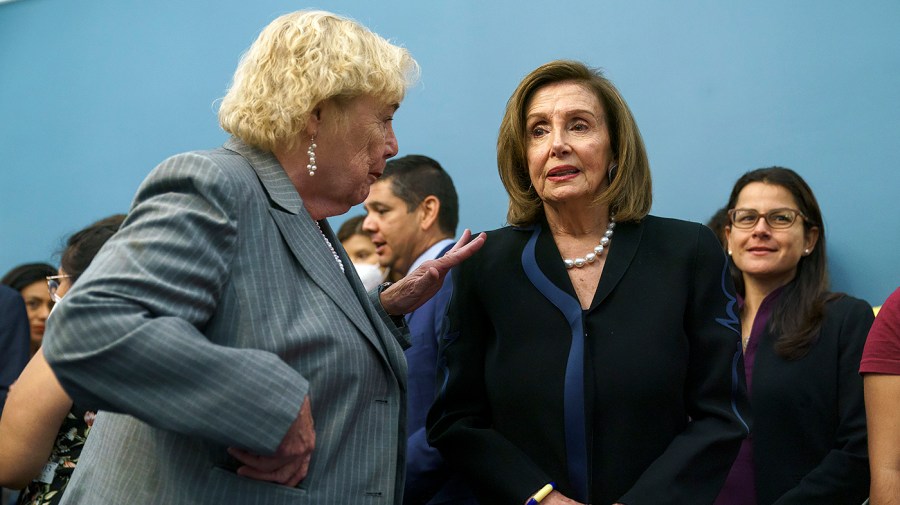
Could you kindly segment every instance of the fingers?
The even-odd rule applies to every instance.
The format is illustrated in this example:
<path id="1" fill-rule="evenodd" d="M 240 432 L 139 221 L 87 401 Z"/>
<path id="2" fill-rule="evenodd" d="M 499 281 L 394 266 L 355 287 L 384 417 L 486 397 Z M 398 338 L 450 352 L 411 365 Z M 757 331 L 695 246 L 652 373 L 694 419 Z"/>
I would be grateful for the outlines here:
<path id="1" fill-rule="evenodd" d="M 302 481 L 307 475 L 311 459 L 311 454 L 301 458 L 290 458 L 274 456 L 260 456 L 238 448 L 229 448 L 227 452 L 244 465 L 235 470 L 238 475 L 262 481 L 275 482 L 287 486 L 294 487 Z"/>
<path id="2" fill-rule="evenodd" d="M 486 240 L 486 233 L 481 233 L 471 240 L 467 240 L 472 234 L 467 228 L 460 239 L 448 253 L 441 257 L 435 260 L 441 269 L 445 271 L 456 266 L 473 255 L 483 246 Z"/>

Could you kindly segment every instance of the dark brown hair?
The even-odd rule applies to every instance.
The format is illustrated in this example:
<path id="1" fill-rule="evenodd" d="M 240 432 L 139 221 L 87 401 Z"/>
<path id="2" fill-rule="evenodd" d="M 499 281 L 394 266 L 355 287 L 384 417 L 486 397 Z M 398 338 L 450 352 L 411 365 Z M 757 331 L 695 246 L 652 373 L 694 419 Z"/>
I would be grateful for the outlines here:
<path id="1" fill-rule="evenodd" d="M 118 230 L 125 218 L 125 214 L 115 214 L 93 223 L 69 237 L 60 259 L 60 267 L 69 277 L 70 281 L 73 285 L 88 267 L 101 248 Z"/>
<path id="2" fill-rule="evenodd" d="M 820 208 L 811 189 L 801 176 L 789 168 L 775 166 L 751 171 L 741 176 L 735 184 L 728 202 L 728 209 L 734 208 L 740 193 L 748 184 L 758 182 L 782 187 L 791 193 L 800 211 L 806 218 L 802 220 L 805 232 L 816 226 L 819 230 L 819 237 L 809 255 L 800 258 L 795 276 L 785 287 L 778 300 L 768 324 L 768 329 L 777 337 L 775 348 L 777 354 L 786 359 L 795 360 L 804 357 L 817 339 L 824 317 L 824 307 L 828 301 L 839 296 L 828 292 L 829 283 L 827 267 L 825 230 Z M 732 276 L 737 290 L 743 297 L 745 290 L 742 272 L 732 264 Z"/>

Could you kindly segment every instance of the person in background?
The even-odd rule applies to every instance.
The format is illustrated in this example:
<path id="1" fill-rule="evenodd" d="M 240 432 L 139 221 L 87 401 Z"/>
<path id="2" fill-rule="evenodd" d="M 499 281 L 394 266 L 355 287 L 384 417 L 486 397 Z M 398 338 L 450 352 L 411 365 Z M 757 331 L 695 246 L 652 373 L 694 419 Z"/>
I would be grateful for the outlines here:
<path id="1" fill-rule="evenodd" d="M 355 216 L 344 222 L 340 227 L 337 233 L 337 237 L 350 259 L 366 290 L 374 289 L 386 279 L 386 270 L 379 266 L 378 258 L 375 252 L 375 246 L 369 234 L 361 229 L 365 216 Z"/>
<path id="2" fill-rule="evenodd" d="M 297 11 L 272 20 L 242 57 L 219 111 L 220 125 L 233 136 L 220 148 L 174 155 L 154 169 L 140 186 L 124 223 L 51 317 L 44 353 L 55 375 L 77 405 L 100 410 L 65 496 L 66 504 L 130 503 L 135 505 L 253 503 L 276 505 L 294 503 L 395 504 L 401 501 L 405 451 L 406 365 L 402 350 L 409 338 L 402 316 L 420 306 L 439 289 L 445 273 L 479 249 L 485 240 L 465 232 L 457 246 L 441 258 L 427 262 L 393 285 L 366 293 L 326 220 L 362 202 L 398 147 L 391 121 L 419 67 L 408 52 L 353 21 L 324 11 Z"/>
<path id="3" fill-rule="evenodd" d="M 60 503 L 70 478 L 77 465 L 82 448 L 90 430 L 95 413 L 74 405 L 62 388 L 39 350 L 31 360 L 10 394 L 9 408 L 0 420 L 0 484 L 18 489 L 24 488 L 17 501 L 18 505 L 55 505 Z M 55 301 L 59 301 L 84 272 L 102 246 L 118 229 L 125 217 L 122 213 L 98 221 L 70 236 L 62 254 L 58 274 L 50 277 L 44 287 Z"/>
<path id="4" fill-rule="evenodd" d="M 736 181 L 728 201 L 730 224 L 726 227 L 727 249 L 734 266 L 734 281 L 741 299 L 740 306 L 747 387 L 754 420 L 751 436 L 742 443 L 741 451 L 715 504 L 722 505 L 818 504 L 861 504 L 867 497 L 869 480 L 862 380 L 858 372 L 863 345 L 874 315 L 868 303 L 846 295 L 829 292 L 824 221 L 811 187 L 794 171 L 780 166 L 748 171 Z"/>
<path id="5" fill-rule="evenodd" d="M 53 306 L 53 302 L 47 293 L 46 277 L 56 275 L 56 269 L 51 265 L 44 263 L 30 263 L 15 267 L 4 275 L 0 283 L 8 286 L 19 292 L 25 303 L 30 327 L 30 356 L 33 356 L 41 345 L 45 330 L 46 321 Z"/>
<path id="6" fill-rule="evenodd" d="M 0 415 L 2 413 L 10 386 L 16 379 L 27 364 L 29 357 L 29 322 L 23 299 L 14 289 L 4 285 L 0 285 Z"/>
<path id="7" fill-rule="evenodd" d="M 871 476 L 870 505 L 900 505 L 900 287 L 884 302 L 868 334 L 859 370 L 863 377 L 869 447 L 869 456 Z"/>
<path id="8" fill-rule="evenodd" d="M 552 61 L 527 74 L 510 98 L 501 124 L 497 152 L 499 174 L 509 197 L 508 227 L 490 233 L 485 247 L 460 267 L 449 312 L 449 328 L 442 340 L 438 383 L 441 389 L 427 419 L 429 441 L 467 480 L 481 504 L 609 504 L 699 505 L 712 503 L 749 428 L 744 421 L 738 321 L 731 309 L 735 297 L 724 254 L 714 234 L 701 224 L 651 216 L 651 177 L 646 150 L 631 112 L 615 86 L 598 71 L 574 61 Z"/>
<path id="9" fill-rule="evenodd" d="M 2 413 L 10 386 L 16 379 L 24 368 L 28 361 L 30 353 L 29 349 L 30 329 L 26 310 L 23 299 L 18 292 L 8 286 L 0 285 L 0 418 Z M 15 493 L 2 487 L 0 482 L 0 505 L 5 505 L 14 502 Z"/>
<path id="10" fill-rule="evenodd" d="M 424 155 L 408 155 L 388 162 L 382 178 L 373 185 L 365 204 L 367 212 L 363 225 L 376 247 L 377 259 L 383 267 L 402 277 L 426 261 L 443 256 L 453 246 L 458 220 L 458 198 L 452 179 L 437 161 Z M 406 316 L 411 336 L 411 347 L 405 350 L 408 368 L 408 391 L 406 476 L 404 503 L 409 505 L 466 504 L 475 502 L 460 477 L 449 470 L 437 450 L 427 444 L 424 420 L 434 399 L 438 345 L 453 284 L 451 276 L 447 276 L 437 294 L 425 304 Z"/>

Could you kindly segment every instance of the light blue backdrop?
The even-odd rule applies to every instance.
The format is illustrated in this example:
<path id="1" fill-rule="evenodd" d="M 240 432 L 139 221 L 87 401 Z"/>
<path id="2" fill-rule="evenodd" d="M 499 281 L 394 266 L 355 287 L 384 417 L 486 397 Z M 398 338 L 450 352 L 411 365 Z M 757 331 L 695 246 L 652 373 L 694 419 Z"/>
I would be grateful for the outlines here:
<path id="1" fill-rule="evenodd" d="M 167 156 L 185 150 L 218 146 L 226 137 L 216 124 L 215 101 L 223 95 L 239 57 L 263 26 L 277 15 L 300 8 L 319 7 L 352 17 L 410 50 L 422 66 L 422 79 L 401 107 L 395 122 L 401 154 L 422 153 L 438 159 L 453 176 L 461 196 L 461 224 L 475 229 L 496 228 L 504 223 L 506 200 L 495 169 L 495 135 L 506 100 L 523 74 L 553 58 L 575 58 L 603 68 L 627 98 L 645 137 L 654 176 L 654 214 L 704 221 L 725 201 L 733 181 L 746 170 L 776 164 L 794 168 L 810 182 L 825 213 L 833 286 L 879 304 L 900 282 L 900 229 L 897 196 L 900 185 L 900 36 L 900 2 L 893 0 L 854 2 L 828 0 L 731 2 L 705 1 L 580 2 L 482 1 L 334 1 L 317 5 L 275 0 L 247 0 L 124 2 L 120 0 L 21 0 L 0 6 L 0 272 L 24 261 L 52 260 L 64 237 L 93 220 L 126 209 L 135 190 L 148 171 Z"/>

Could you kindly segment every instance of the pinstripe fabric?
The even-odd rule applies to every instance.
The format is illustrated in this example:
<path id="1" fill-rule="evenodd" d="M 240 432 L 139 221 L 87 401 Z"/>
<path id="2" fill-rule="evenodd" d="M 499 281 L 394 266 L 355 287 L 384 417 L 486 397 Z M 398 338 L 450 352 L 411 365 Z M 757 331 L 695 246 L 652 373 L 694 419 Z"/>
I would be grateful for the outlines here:
<path id="1" fill-rule="evenodd" d="M 116 504 L 244 503 L 399 504 L 403 478 L 406 365 L 399 341 L 405 336 L 393 327 L 380 305 L 373 307 L 352 269 L 343 275 L 276 158 L 233 139 L 223 149 L 182 154 L 161 163 L 142 184 L 122 229 L 106 246 L 56 311 L 47 331 L 45 351 L 61 382 L 77 403 L 101 409 L 63 503 Z M 241 478 L 232 473 L 237 464 L 224 450 L 235 445 L 263 454 L 275 450 L 309 393 L 318 441 L 308 476 L 296 489 Z M 337 245 L 332 229 L 323 221 L 323 231 Z M 351 262 L 338 246 L 346 265 Z"/>

